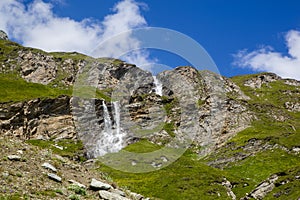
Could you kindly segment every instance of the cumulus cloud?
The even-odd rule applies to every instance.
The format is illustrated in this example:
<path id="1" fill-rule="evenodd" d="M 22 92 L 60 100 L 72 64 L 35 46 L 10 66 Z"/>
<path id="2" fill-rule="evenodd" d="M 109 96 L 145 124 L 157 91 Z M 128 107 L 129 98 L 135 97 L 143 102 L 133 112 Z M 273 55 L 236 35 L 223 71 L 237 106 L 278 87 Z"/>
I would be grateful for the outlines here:
<path id="1" fill-rule="evenodd" d="M 239 52 L 235 55 L 235 60 L 234 64 L 238 66 L 251 68 L 252 70 L 259 71 L 264 71 L 273 72 L 285 78 L 292 78 L 300 80 L 300 32 L 295 30 L 291 30 L 285 35 L 286 45 L 288 49 L 288 55 L 283 55 L 282 53 L 274 51 L 272 47 L 265 47 L 258 50 L 252 52 L 248 52 L 245 50 Z"/>
<path id="2" fill-rule="evenodd" d="M 75 51 L 98 57 L 110 57 L 119 58 L 122 53 L 130 51 L 132 49 L 138 49 L 140 44 L 138 40 L 132 36 L 130 30 L 133 29 L 147 26 L 147 22 L 140 12 L 141 8 L 145 5 L 140 4 L 133 0 L 123 0 L 116 4 L 113 9 L 113 13 L 105 17 L 103 21 L 98 21 L 94 19 L 88 18 L 81 21 L 77 21 L 70 18 L 57 16 L 53 11 L 54 4 L 61 1 L 53 1 L 46 3 L 42 0 L 34 0 L 29 4 L 25 5 L 22 0 L 0 0 L 0 29 L 6 31 L 10 37 L 26 46 L 42 49 L 46 51 Z M 128 61 L 140 65 L 150 62 L 148 52 L 140 50 L 122 57 Z M 108 41 L 109 46 L 95 48 L 104 41 Z M 123 34 L 118 40 L 109 39 L 118 34 Z"/>

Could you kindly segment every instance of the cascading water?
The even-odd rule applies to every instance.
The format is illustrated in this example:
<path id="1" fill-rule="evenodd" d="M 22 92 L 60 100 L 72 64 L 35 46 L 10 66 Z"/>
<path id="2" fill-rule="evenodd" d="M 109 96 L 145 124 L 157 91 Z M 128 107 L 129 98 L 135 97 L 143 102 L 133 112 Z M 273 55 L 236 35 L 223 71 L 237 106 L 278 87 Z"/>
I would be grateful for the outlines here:
<path id="1" fill-rule="evenodd" d="M 162 83 L 158 80 L 156 76 L 153 76 L 155 88 L 155 93 L 160 96 L 162 96 Z"/>
<path id="2" fill-rule="evenodd" d="M 101 136 L 97 142 L 96 148 L 95 151 L 95 157 L 100 156 L 102 156 L 108 153 L 116 152 L 120 151 L 123 147 L 123 135 L 121 131 L 120 124 L 120 110 L 119 103 L 117 102 L 113 102 L 113 113 L 114 125 L 113 127 L 113 122 L 110 116 L 109 111 L 105 102 L 106 101 L 102 101 L 103 112 L 104 124 L 104 128 L 102 132 L 101 131 Z"/>
<path id="3" fill-rule="evenodd" d="M 112 132 L 112 123 L 109 113 L 108 109 L 105 103 L 105 101 L 102 101 L 103 110 L 104 124 L 104 131 L 107 133 Z"/>
<path id="4" fill-rule="evenodd" d="M 121 132 L 120 127 L 120 110 L 119 103 L 117 102 L 113 102 L 114 110 L 115 127 L 115 133 L 114 138 L 115 136 L 115 142 L 117 142 L 113 145 L 115 145 L 115 149 L 118 151 L 122 149 L 123 135 Z"/>

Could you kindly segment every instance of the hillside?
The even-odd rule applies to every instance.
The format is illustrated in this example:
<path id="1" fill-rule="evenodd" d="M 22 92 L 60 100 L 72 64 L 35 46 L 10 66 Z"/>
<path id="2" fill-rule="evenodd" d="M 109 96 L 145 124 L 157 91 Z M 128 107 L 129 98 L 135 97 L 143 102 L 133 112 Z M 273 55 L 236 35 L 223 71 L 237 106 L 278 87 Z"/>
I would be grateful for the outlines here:
<path id="1" fill-rule="evenodd" d="M 300 81 L 283 79 L 274 74 L 265 73 L 227 78 L 208 71 L 198 71 L 191 67 L 185 66 L 159 73 L 154 79 L 150 73 L 135 66 L 116 59 L 106 58 L 95 59 L 78 53 L 47 53 L 37 49 L 27 48 L 10 41 L 4 36 L 0 41 L 0 131 L 1 155 L 0 170 L 1 176 L 0 199 L 147 199 L 136 193 L 152 199 L 300 199 Z M 93 178 L 110 184 L 110 189 L 98 190 L 88 187 Z M 48 176 L 50 172 L 62 177 L 62 182 L 51 180 Z M 57 173 L 41 166 L 45 163 L 49 163 L 57 168 Z M 68 181 L 73 179 L 86 187 L 76 186 Z M 157 80 L 162 86 L 161 91 L 162 95 L 157 92 Z M 109 195 L 118 195 L 107 197 L 104 193 L 108 190 Z M 149 153 L 147 158 L 142 157 L 143 153 Z M 117 160 L 121 165 L 112 164 Z"/>

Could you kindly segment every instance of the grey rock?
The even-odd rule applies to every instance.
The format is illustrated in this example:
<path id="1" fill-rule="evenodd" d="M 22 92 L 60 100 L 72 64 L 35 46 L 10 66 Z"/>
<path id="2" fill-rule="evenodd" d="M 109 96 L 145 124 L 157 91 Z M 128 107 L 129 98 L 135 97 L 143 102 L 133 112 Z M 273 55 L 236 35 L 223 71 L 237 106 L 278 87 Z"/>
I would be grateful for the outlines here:
<path id="1" fill-rule="evenodd" d="M 57 182 L 62 182 L 62 178 L 55 174 L 50 173 L 46 174 L 48 175 L 48 178 Z"/>
<path id="2" fill-rule="evenodd" d="M 111 187 L 112 186 L 106 183 L 104 183 L 93 178 L 90 184 L 90 188 L 94 190 L 109 190 Z"/>
<path id="3" fill-rule="evenodd" d="M 113 189 L 112 191 L 111 189 L 111 192 L 119 195 L 125 197 L 126 195 L 126 193 L 122 191 L 117 189 Z"/>
<path id="4" fill-rule="evenodd" d="M 285 79 L 285 84 L 293 86 L 300 86 L 300 81 L 295 80 L 291 79 Z"/>
<path id="5" fill-rule="evenodd" d="M 16 155 L 8 155 L 7 158 L 12 161 L 20 161 L 21 159 L 21 157 Z"/>
<path id="6" fill-rule="evenodd" d="M 86 187 L 86 186 L 74 180 L 69 180 L 68 182 L 72 184 L 85 189 Z"/>
<path id="7" fill-rule="evenodd" d="M 50 170 L 54 172 L 57 172 L 57 169 L 52 165 L 48 163 L 43 163 L 42 167 L 43 167 Z"/>
<path id="8" fill-rule="evenodd" d="M 270 192 L 275 188 L 275 183 L 278 179 L 279 177 L 275 174 L 274 174 L 266 180 L 259 184 L 254 190 L 249 193 L 246 197 L 242 198 L 242 200 L 247 200 L 252 198 L 256 199 L 261 200 Z"/>
<path id="9" fill-rule="evenodd" d="M 100 191 L 99 192 L 100 199 L 101 198 L 105 200 L 129 200 L 128 198 L 121 196 L 118 194 L 113 193 L 106 191 L 102 191 L 104 190 Z"/>
<path id="10" fill-rule="evenodd" d="M 281 79 L 282 78 L 276 75 L 277 74 L 269 73 L 264 73 L 266 74 L 257 75 L 259 76 L 250 79 L 245 82 L 244 85 L 250 87 L 254 89 L 261 88 L 262 86 L 262 85 L 270 83 Z"/>
<path id="11" fill-rule="evenodd" d="M 9 177 L 9 172 L 5 171 L 6 172 L 2 172 L 2 178 L 7 179 L 5 178 Z"/>
<path id="12" fill-rule="evenodd" d="M 224 177 L 222 184 L 226 189 L 227 190 L 227 194 L 230 198 L 231 197 L 232 200 L 236 200 L 236 196 L 232 190 L 232 184 L 225 178 Z"/>
<path id="13" fill-rule="evenodd" d="M 298 102 L 285 102 L 285 107 L 288 111 L 293 112 L 300 112 L 300 103 Z"/>
<path id="14" fill-rule="evenodd" d="M 8 36 L 7 35 L 4 31 L 0 30 L 0 40 L 9 40 Z"/>
<path id="15" fill-rule="evenodd" d="M 47 139 L 52 138 L 56 140 L 59 139 L 76 139 L 76 132 L 74 122 L 71 113 L 70 101 L 70 97 L 64 96 L 60 96 L 54 99 L 49 98 L 41 99 L 35 99 L 21 103 L 5 104 L 0 104 L 0 135 L 10 132 L 10 135 L 26 139 L 39 139 L 37 138 Z"/>
<path id="16" fill-rule="evenodd" d="M 140 200 L 144 199 L 144 196 L 140 195 L 142 194 L 133 193 L 135 192 L 130 192 L 129 196 L 133 199 L 136 200 Z"/>

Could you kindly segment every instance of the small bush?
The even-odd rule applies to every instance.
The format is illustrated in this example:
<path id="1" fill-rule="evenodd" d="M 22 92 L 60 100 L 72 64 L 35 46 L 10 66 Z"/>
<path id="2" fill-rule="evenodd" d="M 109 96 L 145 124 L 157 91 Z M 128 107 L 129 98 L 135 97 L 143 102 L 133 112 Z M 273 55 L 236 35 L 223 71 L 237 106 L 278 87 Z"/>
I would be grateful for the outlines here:
<path id="1" fill-rule="evenodd" d="M 84 188 L 80 187 L 77 185 L 71 184 L 70 186 L 69 184 L 68 190 L 73 191 L 77 194 L 84 196 L 86 195 L 86 190 Z"/>

